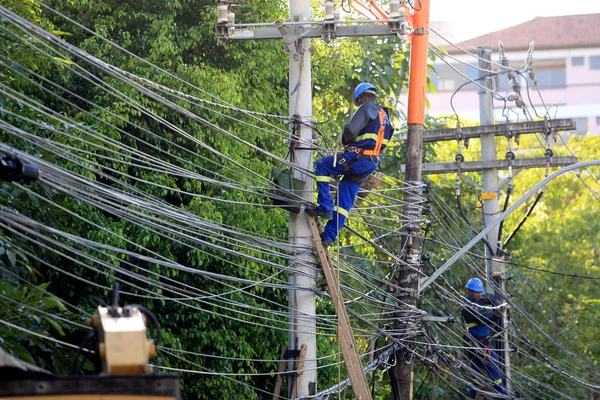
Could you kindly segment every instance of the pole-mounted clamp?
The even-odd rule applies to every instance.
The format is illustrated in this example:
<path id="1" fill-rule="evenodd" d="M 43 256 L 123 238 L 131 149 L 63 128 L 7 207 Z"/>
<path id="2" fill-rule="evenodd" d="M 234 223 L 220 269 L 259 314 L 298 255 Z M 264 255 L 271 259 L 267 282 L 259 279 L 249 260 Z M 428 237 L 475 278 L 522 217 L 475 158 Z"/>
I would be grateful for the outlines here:
<path id="1" fill-rule="evenodd" d="M 291 55 L 294 61 L 300 61 L 300 54 L 298 53 L 299 41 L 299 37 L 294 31 L 296 26 L 291 26 L 290 31 L 287 30 L 284 25 L 284 22 L 280 20 L 276 20 L 274 24 L 281 34 L 283 38 L 286 49 Z"/>
<path id="2" fill-rule="evenodd" d="M 423 27 L 419 27 L 417 28 L 413 28 L 412 33 L 412 35 L 420 36 L 422 35 L 429 34 L 429 29 Z"/>
<path id="3" fill-rule="evenodd" d="M 291 135 L 291 141 L 290 145 L 293 147 L 298 147 L 300 143 L 301 118 L 300 114 L 293 114 L 289 121 L 290 124 L 292 124 Z"/>
<path id="4" fill-rule="evenodd" d="M 462 133 L 462 129 L 460 126 L 455 129 L 455 139 L 459 142 L 463 140 L 464 138 L 464 137 Z"/>
<path id="5" fill-rule="evenodd" d="M 508 139 L 510 139 L 514 137 L 515 135 L 513 131 L 511 130 L 510 123 L 507 122 L 506 124 L 505 135 Z"/>

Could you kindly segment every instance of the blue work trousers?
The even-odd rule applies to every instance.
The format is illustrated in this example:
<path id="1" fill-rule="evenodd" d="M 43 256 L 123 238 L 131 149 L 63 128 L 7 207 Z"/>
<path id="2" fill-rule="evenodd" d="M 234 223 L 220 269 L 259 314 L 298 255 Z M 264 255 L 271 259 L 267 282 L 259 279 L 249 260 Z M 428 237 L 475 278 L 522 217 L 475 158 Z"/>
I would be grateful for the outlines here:
<path id="1" fill-rule="evenodd" d="M 328 222 L 322 235 L 325 240 L 332 242 L 337 241 L 337 235 L 343 226 L 360 188 L 361 184 L 351 182 L 345 178 L 341 179 L 338 189 L 338 202 L 337 207 L 333 201 L 330 192 L 330 175 L 338 177 L 345 173 L 344 163 L 348 163 L 356 158 L 358 154 L 351 152 L 346 152 L 337 156 L 337 161 L 334 166 L 334 156 L 327 156 L 322 158 L 315 163 L 315 171 L 318 193 L 317 201 L 320 209 L 329 213 L 333 212 L 333 219 Z M 370 156 L 363 156 L 350 166 L 350 175 L 358 177 L 366 177 L 373 173 L 377 168 L 377 163 L 373 161 Z"/>
<path id="2" fill-rule="evenodd" d="M 505 388 L 502 382 L 502 376 L 500 370 L 500 365 L 499 358 L 494 349 L 495 349 L 491 341 L 489 344 L 478 351 L 476 356 L 471 359 L 471 368 L 476 372 L 489 379 L 486 383 L 492 386 L 497 393 L 501 394 L 506 394 Z M 474 389 L 470 389 L 470 395 L 474 398 L 476 394 Z M 474 386 L 477 387 L 481 386 L 485 389 L 485 386 L 475 382 Z M 477 380 L 482 379 L 477 376 Z"/>

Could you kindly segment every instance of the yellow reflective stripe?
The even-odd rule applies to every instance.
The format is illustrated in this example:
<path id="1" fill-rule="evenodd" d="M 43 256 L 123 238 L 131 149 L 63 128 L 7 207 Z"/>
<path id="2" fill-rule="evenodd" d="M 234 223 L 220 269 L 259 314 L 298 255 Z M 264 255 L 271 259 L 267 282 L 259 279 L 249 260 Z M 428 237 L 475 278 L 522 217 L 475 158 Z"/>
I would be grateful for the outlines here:
<path id="1" fill-rule="evenodd" d="M 334 207 L 334 211 L 346 217 L 350 216 L 349 215 L 349 211 L 346 210 L 340 207 L 336 206 Z"/>
<path id="2" fill-rule="evenodd" d="M 328 176 L 316 176 L 316 181 L 319 182 L 328 182 L 330 181 L 330 177 Z"/>
<path id="3" fill-rule="evenodd" d="M 377 138 L 377 134 L 371 133 L 366 133 L 355 137 L 357 138 L 353 141 L 357 142 L 366 140 L 371 139 L 376 140 Z"/>
<path id="4" fill-rule="evenodd" d="M 501 378 L 497 380 L 492 382 L 494 385 L 498 385 L 502 383 L 502 379 Z"/>
<path id="5" fill-rule="evenodd" d="M 478 323 L 474 322 L 472 323 L 470 323 L 465 325 L 467 329 L 480 325 Z"/>
<path id="6" fill-rule="evenodd" d="M 377 136 L 378 135 L 369 133 L 367 134 L 359 135 L 354 141 L 354 142 L 358 142 L 370 139 L 377 140 Z M 389 139 L 384 139 L 383 144 L 385 144 L 387 146 L 391 140 L 391 138 Z"/>

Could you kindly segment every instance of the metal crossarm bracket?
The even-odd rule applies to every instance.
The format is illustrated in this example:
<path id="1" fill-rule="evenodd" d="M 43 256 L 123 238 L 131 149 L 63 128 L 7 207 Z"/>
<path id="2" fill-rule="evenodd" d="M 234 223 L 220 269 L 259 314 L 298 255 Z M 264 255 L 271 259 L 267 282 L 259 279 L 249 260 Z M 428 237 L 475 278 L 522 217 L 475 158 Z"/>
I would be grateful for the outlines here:
<path id="1" fill-rule="evenodd" d="M 295 26 L 291 26 L 289 33 L 285 27 L 283 21 L 279 20 L 274 22 L 274 24 L 281 34 L 287 49 L 290 53 L 295 61 L 299 61 L 299 55 L 297 50 L 298 46 L 298 35 L 294 34 Z"/>

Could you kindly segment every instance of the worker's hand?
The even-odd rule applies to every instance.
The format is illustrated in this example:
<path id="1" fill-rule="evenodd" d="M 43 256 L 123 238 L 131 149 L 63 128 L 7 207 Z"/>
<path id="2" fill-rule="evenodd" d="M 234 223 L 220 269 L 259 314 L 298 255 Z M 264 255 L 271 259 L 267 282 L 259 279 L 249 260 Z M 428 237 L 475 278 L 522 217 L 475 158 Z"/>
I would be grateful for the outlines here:
<path id="1" fill-rule="evenodd" d="M 506 307 L 504 306 L 503 306 L 499 308 L 495 311 L 495 313 L 498 317 L 499 316 L 503 315 L 505 311 Z"/>

